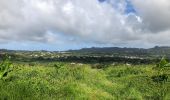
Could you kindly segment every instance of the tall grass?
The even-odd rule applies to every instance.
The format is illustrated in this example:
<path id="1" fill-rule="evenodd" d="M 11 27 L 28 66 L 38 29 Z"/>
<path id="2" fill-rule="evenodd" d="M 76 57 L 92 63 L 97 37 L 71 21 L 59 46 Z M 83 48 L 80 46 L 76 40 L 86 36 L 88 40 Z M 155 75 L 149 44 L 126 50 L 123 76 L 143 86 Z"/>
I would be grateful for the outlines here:
<path id="1" fill-rule="evenodd" d="M 162 87 L 158 83 L 153 81 L 151 77 L 157 73 L 157 70 L 153 69 L 154 65 L 141 65 L 131 66 L 121 65 L 113 66 L 109 64 L 107 68 L 101 69 L 92 68 L 91 65 L 86 64 L 82 65 L 77 64 L 73 65 L 68 63 L 54 63 L 42 65 L 33 66 L 17 64 L 14 64 L 13 71 L 9 72 L 7 76 L 4 77 L 3 80 L 0 80 L 0 99 L 5 100 L 63 100 L 160 100 L 161 93 Z M 165 85 L 164 89 L 167 89 L 167 94 L 165 99 L 169 98 L 170 91 L 168 89 L 170 85 L 168 82 Z"/>

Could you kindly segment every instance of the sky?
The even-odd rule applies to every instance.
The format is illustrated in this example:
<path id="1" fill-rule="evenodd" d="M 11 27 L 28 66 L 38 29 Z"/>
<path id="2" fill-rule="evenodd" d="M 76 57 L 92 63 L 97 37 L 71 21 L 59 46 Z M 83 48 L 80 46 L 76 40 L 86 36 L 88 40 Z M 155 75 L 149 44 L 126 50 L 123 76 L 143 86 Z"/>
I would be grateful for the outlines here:
<path id="1" fill-rule="evenodd" d="M 170 46 L 170 0 L 0 0 L 0 48 L 3 49 L 26 50 L 49 50 L 56 51 L 61 50 L 76 49 L 88 47 L 128 47 L 149 48 L 157 45 L 160 46 Z"/>

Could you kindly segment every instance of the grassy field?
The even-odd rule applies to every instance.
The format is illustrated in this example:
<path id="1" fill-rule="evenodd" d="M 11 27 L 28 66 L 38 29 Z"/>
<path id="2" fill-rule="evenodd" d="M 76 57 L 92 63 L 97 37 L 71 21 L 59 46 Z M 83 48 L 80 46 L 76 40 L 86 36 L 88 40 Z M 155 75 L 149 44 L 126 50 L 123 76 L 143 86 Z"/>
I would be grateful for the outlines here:
<path id="1" fill-rule="evenodd" d="M 51 62 L 53 63 L 48 63 L 40 64 L 42 63 L 30 64 L 14 63 L 7 75 L 0 80 L 0 100 L 163 100 L 168 100 L 170 97 L 170 80 L 164 81 L 155 81 L 153 77 L 158 75 L 160 71 L 155 68 L 155 65 L 128 65 L 124 64 L 112 65 L 105 65 L 104 68 L 101 68 L 102 65 L 98 64 L 85 64 L 67 63 Z M 170 73 L 170 68 L 166 68 L 164 72 L 169 75 Z M 100 69 L 97 67 L 100 66 Z"/>

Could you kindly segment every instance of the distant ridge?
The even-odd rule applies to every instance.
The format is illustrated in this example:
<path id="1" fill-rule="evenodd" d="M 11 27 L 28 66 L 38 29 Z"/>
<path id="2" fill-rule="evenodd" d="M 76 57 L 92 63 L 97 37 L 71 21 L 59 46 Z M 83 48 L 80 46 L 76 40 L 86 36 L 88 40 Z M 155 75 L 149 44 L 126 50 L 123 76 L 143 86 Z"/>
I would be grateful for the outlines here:
<path id="1" fill-rule="evenodd" d="M 156 47 L 146 49 L 144 48 L 134 48 L 122 47 L 124 48 L 118 47 L 98 47 L 84 48 L 77 50 L 71 50 L 63 51 L 65 54 L 65 52 L 68 53 L 83 54 L 99 54 L 108 55 L 112 54 L 117 55 L 131 55 L 135 56 L 134 55 L 138 56 L 143 55 L 145 56 L 148 55 L 146 56 L 150 55 L 163 56 L 165 55 L 170 57 L 170 47 L 168 46 L 154 46 Z M 7 52 L 5 53 L 20 52 L 47 52 L 49 51 L 43 50 L 41 50 L 37 51 L 39 50 L 34 51 L 24 50 L 14 50 L 0 49 L 0 53 Z M 60 51 L 50 51 L 50 52 L 54 52 L 58 53 Z"/>
<path id="2" fill-rule="evenodd" d="M 79 50 L 69 50 L 66 52 L 77 53 L 85 53 L 100 54 L 110 54 L 125 55 L 137 55 L 135 56 L 144 55 L 146 56 L 150 55 L 163 56 L 165 55 L 170 57 L 170 47 L 168 46 L 155 46 L 155 47 L 147 49 L 141 48 L 131 48 L 123 47 L 125 48 L 115 47 L 97 47 L 87 48 L 83 48 Z"/>
<path id="3" fill-rule="evenodd" d="M 102 62 L 115 62 L 126 63 L 126 62 L 138 64 L 147 64 L 160 61 L 160 60 L 163 56 L 167 56 L 165 57 L 170 60 L 170 47 L 166 46 L 158 47 L 160 46 L 155 46 L 155 47 L 147 49 L 143 48 L 131 48 L 123 47 L 125 48 L 115 47 L 97 47 L 87 48 L 83 48 L 79 50 L 58 51 L 52 51 L 40 50 L 35 51 L 19 50 L 12 50 L 0 49 L 0 59 L 5 55 L 7 54 L 8 55 L 16 61 L 20 60 L 23 61 L 27 61 L 31 60 L 36 61 L 56 61 L 81 62 L 89 62 L 93 63 Z"/>

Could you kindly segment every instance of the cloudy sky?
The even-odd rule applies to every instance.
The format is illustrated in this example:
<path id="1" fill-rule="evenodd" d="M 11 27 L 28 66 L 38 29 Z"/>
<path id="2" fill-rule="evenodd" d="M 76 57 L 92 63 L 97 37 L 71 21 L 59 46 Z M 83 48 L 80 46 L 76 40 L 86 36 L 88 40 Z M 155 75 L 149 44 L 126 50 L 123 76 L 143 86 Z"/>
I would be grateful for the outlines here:
<path id="1" fill-rule="evenodd" d="M 156 45 L 165 46 L 170 46 L 170 0 L 0 0 L 0 48 L 15 49 L 38 50 L 59 50 L 76 49 L 84 47 L 89 47 L 96 46 L 101 47 L 105 46 L 128 47 L 140 47 L 145 48 L 152 47 Z"/>

